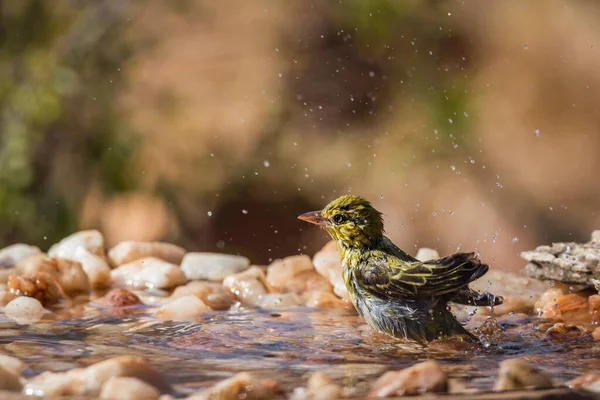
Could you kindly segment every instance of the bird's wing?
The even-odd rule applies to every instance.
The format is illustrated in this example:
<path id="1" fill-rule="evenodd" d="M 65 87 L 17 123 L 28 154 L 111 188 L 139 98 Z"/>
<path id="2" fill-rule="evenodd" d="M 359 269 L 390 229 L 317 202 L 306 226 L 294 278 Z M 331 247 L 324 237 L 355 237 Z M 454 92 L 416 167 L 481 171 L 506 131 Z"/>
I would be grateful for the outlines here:
<path id="1" fill-rule="evenodd" d="M 456 292 L 487 272 L 488 266 L 481 263 L 474 253 L 459 253 L 437 260 L 423 262 L 419 261 L 404 261 L 381 252 L 378 256 L 370 257 L 368 261 L 361 264 L 355 273 L 358 279 L 364 282 L 367 288 L 375 294 L 385 297 L 410 296 L 424 296 L 439 295 Z"/>

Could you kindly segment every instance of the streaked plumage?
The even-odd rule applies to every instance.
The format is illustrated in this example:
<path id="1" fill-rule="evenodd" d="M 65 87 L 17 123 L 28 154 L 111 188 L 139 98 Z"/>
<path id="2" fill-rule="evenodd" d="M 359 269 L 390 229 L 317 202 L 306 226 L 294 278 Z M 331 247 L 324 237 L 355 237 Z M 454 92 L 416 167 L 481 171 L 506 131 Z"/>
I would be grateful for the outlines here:
<path id="1" fill-rule="evenodd" d="M 384 236 L 383 221 L 380 213 L 367 201 L 357 196 L 345 195 L 329 203 L 323 210 L 304 214 L 298 218 L 324 227 L 337 243 L 342 255 L 343 277 L 350 296 L 358 312 L 373 329 L 394 337 L 411 339 L 419 341 L 428 341 L 447 336 L 460 335 L 468 339 L 477 339 L 457 321 L 448 308 L 448 302 L 473 305 L 499 305 L 503 299 L 486 293 L 481 294 L 468 288 L 469 283 L 483 276 L 489 268 L 472 253 L 459 253 L 438 260 L 422 262 L 405 253 Z"/>

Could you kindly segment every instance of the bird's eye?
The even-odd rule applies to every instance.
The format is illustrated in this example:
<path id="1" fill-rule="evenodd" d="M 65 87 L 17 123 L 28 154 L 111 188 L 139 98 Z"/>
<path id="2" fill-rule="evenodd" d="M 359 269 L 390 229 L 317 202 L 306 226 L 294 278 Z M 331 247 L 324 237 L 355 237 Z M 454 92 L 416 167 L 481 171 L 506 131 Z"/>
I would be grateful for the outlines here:
<path id="1" fill-rule="evenodd" d="M 338 224 L 343 222 L 345 218 L 344 217 L 344 216 L 340 214 L 337 214 L 333 216 L 333 221 Z"/>

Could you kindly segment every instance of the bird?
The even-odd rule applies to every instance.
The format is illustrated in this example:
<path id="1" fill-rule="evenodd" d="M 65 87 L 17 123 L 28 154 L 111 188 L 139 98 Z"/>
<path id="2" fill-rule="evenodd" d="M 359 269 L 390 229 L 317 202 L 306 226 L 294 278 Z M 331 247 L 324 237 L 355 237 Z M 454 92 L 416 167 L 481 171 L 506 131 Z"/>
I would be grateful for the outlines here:
<path id="1" fill-rule="evenodd" d="M 477 306 L 494 306 L 502 303 L 504 298 L 486 292 L 481 293 L 469 288 L 469 284 L 484 275 L 490 269 L 473 253 L 457 253 L 437 260 L 421 261 L 409 255 L 385 236 L 382 214 L 378 211 L 364 198 L 349 194 L 333 200 L 321 210 L 302 214 L 297 218 L 324 228 L 336 243 L 341 253 L 342 275 L 351 301 L 359 314 L 372 329 L 392 337 L 420 342 L 428 342 L 442 338 L 456 337 L 463 341 L 477 342 L 478 338 L 463 327 L 450 310 L 449 303 Z"/>

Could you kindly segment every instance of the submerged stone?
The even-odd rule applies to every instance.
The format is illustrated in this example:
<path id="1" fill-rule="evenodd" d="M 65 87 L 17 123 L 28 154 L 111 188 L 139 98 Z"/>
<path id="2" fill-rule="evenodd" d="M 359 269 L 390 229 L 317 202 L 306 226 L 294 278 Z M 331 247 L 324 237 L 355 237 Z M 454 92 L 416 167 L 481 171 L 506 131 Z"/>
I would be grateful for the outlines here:
<path id="1" fill-rule="evenodd" d="M 100 394 L 100 399 L 139 400 L 154 400 L 159 398 L 160 392 L 153 386 L 137 378 L 131 377 L 111 377 L 103 384 Z"/>
<path id="2" fill-rule="evenodd" d="M 220 283 L 201 281 L 192 281 L 184 285 L 176 288 L 170 297 L 174 299 L 185 296 L 193 295 L 199 298 L 213 310 L 227 310 L 237 301 L 235 295 Z"/>
<path id="3" fill-rule="evenodd" d="M 343 388 L 333 382 L 329 376 L 322 372 L 315 372 L 310 378 L 306 388 L 301 387 L 295 389 L 290 400 L 323 400 L 338 399 L 344 397 L 344 393 Z"/>
<path id="4" fill-rule="evenodd" d="M 539 389 L 552 388 L 553 384 L 552 379 L 542 372 L 533 367 L 525 361 L 520 359 L 509 359 L 501 362 L 497 378 L 494 387 L 494 391 L 501 391 L 521 389 Z"/>
<path id="5" fill-rule="evenodd" d="M 274 380 L 257 380 L 250 373 L 243 372 L 237 374 L 230 378 L 222 381 L 201 393 L 192 395 L 187 399 L 194 400 L 239 400 L 237 399 L 253 400 L 272 399 L 278 394 L 283 393 L 281 388 Z"/>
<path id="6" fill-rule="evenodd" d="M 369 393 L 369 397 L 392 397 L 408 395 L 416 395 L 430 392 L 437 393 L 445 393 L 448 389 L 448 378 L 446 374 L 438 363 L 434 361 L 426 361 L 399 371 L 388 371 L 377 380 Z"/>
<path id="7" fill-rule="evenodd" d="M 243 272 L 229 276 L 223 281 L 223 285 L 236 295 L 241 302 L 247 305 L 258 306 L 262 298 L 269 293 L 265 275 L 261 268 L 254 266 Z"/>
<path id="8" fill-rule="evenodd" d="M 174 299 L 165 305 L 159 308 L 155 313 L 156 317 L 163 320 L 184 321 L 189 321 L 198 319 L 202 314 L 211 310 L 204 302 L 194 295 L 189 295 Z"/>

